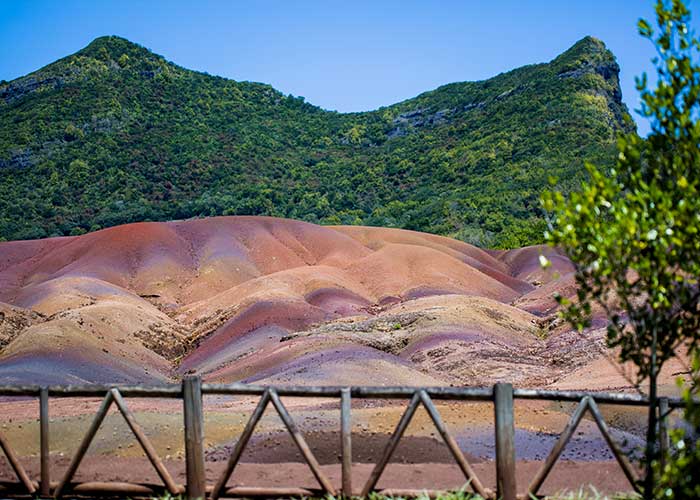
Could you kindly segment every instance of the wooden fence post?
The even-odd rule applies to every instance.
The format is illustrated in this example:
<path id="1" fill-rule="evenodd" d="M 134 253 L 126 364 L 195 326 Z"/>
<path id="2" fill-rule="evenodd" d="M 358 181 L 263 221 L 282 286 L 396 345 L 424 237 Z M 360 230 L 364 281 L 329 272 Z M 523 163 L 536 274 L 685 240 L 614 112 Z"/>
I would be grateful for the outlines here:
<path id="1" fill-rule="evenodd" d="M 497 491 L 496 498 L 503 500 L 516 500 L 515 452 L 514 437 L 514 423 L 513 388 L 511 384 L 497 383 L 494 387 L 495 429 L 496 461 Z"/>
<path id="2" fill-rule="evenodd" d="M 46 497 L 50 496 L 50 473 L 49 425 L 49 394 L 47 386 L 40 389 L 40 478 L 40 495 Z"/>
<path id="3" fill-rule="evenodd" d="M 184 377 L 183 382 L 183 404 L 186 458 L 186 495 L 189 500 L 204 499 L 206 495 L 205 472 L 203 442 L 203 414 L 201 384 L 201 377 Z"/>
<path id="4" fill-rule="evenodd" d="M 352 460 L 351 437 L 351 397 L 350 388 L 343 388 L 341 391 L 341 431 L 342 481 L 342 495 L 348 498 L 352 497 Z"/>

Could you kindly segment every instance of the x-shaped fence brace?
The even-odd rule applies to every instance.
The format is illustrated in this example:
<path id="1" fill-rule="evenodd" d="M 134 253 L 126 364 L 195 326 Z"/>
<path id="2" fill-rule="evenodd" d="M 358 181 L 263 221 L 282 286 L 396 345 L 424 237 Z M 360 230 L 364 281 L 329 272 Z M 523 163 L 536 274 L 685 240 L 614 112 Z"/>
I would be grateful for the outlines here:
<path id="1" fill-rule="evenodd" d="M 318 461 L 310 449 L 306 441 L 280 399 L 276 389 L 268 388 L 263 394 L 258 404 L 254 410 L 234 448 L 223 473 L 218 480 L 211 494 L 211 500 L 217 500 L 225 491 L 225 486 L 232 474 L 241 457 L 243 452 L 264 412 L 270 402 L 272 403 L 313 474 L 325 493 L 335 496 L 336 491 L 331 482 L 323 472 Z"/>
<path id="2" fill-rule="evenodd" d="M 159 457 L 153 446 L 136 421 L 118 389 L 113 387 L 106 395 L 99 409 L 61 481 L 54 492 L 54 498 L 60 498 L 66 491 L 96 434 L 113 403 L 115 404 L 120 412 L 162 481 L 171 495 L 178 495 L 184 492 L 184 488 L 176 484 Z"/>
<path id="3" fill-rule="evenodd" d="M 323 491 L 331 496 L 339 493 L 324 473 L 298 427 L 281 400 L 278 390 L 271 386 L 263 389 L 259 402 L 252 413 L 229 458 L 225 469 L 211 491 L 210 500 L 231 496 L 266 494 L 274 489 L 236 487 L 227 489 L 226 486 L 268 405 L 272 404 Z M 54 498 L 60 498 L 70 491 L 76 493 L 88 491 L 87 483 L 71 483 L 73 478 L 110 408 L 115 404 L 163 483 L 166 491 L 172 495 L 180 495 L 186 491 L 182 485 L 176 484 L 149 440 L 136 421 L 118 388 L 108 388 L 100 407 L 62 479 L 54 490 Z M 423 406 L 466 479 L 466 484 L 476 493 L 485 498 L 494 497 L 494 492 L 484 487 L 447 428 L 429 394 L 430 389 L 419 388 L 409 392 L 401 389 L 401 394 L 410 395 L 411 399 L 361 492 L 362 496 L 367 496 L 373 491 L 418 408 Z M 591 394 L 574 399 L 574 393 L 561 393 L 570 401 L 580 401 L 541 468 L 529 484 L 526 497 L 535 497 L 577 429 L 586 412 L 589 412 L 632 487 L 639 491 L 638 477 L 619 445 L 613 438 L 596 402 Z M 185 404 L 185 439 L 187 451 L 187 497 L 203 498 L 206 494 L 202 440 L 203 432 L 201 379 L 193 377 L 185 380 L 181 393 L 168 393 L 172 397 L 182 396 Z M 506 454 L 514 461 L 513 424 L 513 388 L 506 384 L 496 384 L 492 399 L 496 409 L 496 427 L 497 455 L 499 449 L 509 450 Z M 342 493 L 348 497 L 351 493 L 351 388 L 342 388 L 332 394 L 340 397 L 341 417 Z M 48 470 L 48 388 L 40 388 L 40 402 L 42 478 L 39 484 L 42 496 L 49 496 Z M 0 447 L 24 490 L 31 495 L 37 494 L 37 484 L 31 480 L 6 439 L 0 433 Z M 667 451 L 668 439 L 666 418 L 672 410 L 668 399 L 662 398 L 659 403 L 662 458 Z M 515 483 L 503 484 L 500 478 L 498 488 L 504 498 L 515 498 Z M 500 466 L 511 474 L 502 473 L 499 469 L 497 476 L 509 477 L 514 471 L 514 463 L 506 464 L 497 456 L 497 470 Z M 287 495 L 309 496 L 312 491 L 300 488 L 289 488 L 282 491 Z M 154 397 L 169 390 L 141 388 L 141 395 L 148 393 Z M 518 396 L 533 399 L 541 392 L 520 390 Z M 128 483 L 134 493 L 146 494 L 152 490 Z M 618 402 L 624 400 L 616 395 L 607 395 L 607 402 Z M 479 402 L 484 397 L 475 393 L 471 397 Z M 383 392 L 390 397 L 396 397 L 389 389 Z M 360 397 L 367 396 L 360 387 Z M 679 401 L 674 401 L 674 407 L 680 407 Z M 211 394 L 217 394 L 217 389 L 209 390 Z"/>
<path id="4" fill-rule="evenodd" d="M 267 389 L 263 395 L 251 416 L 232 453 L 229 458 L 226 469 L 217 482 L 211 494 L 211 500 L 218 500 L 224 491 L 226 484 L 239 461 L 241 456 L 266 408 L 271 401 L 298 447 L 309 467 L 325 493 L 332 495 L 336 494 L 335 489 L 321 469 L 319 464 L 293 420 L 282 403 L 275 389 Z M 418 407 L 422 404 L 426 409 L 442 438 L 464 474 L 467 481 L 478 494 L 487 497 L 488 493 L 479 480 L 454 439 L 449 433 L 437 410 L 426 391 L 420 390 L 415 393 L 384 450 L 381 459 L 376 465 L 363 489 L 362 496 L 366 496 L 374 489 Z"/>
<path id="5" fill-rule="evenodd" d="M 635 490 L 639 491 L 637 475 L 617 443 L 613 439 L 597 405 L 592 397 L 586 396 L 580 402 L 544 463 L 531 482 L 528 488 L 527 497 L 535 496 L 555 465 L 568 442 L 571 440 L 587 409 L 591 414 L 600 431 L 631 485 Z"/>
<path id="6" fill-rule="evenodd" d="M 454 438 L 450 435 L 438 411 L 425 390 L 420 390 L 415 393 L 397 425 L 394 432 L 386 446 L 380 459 L 375 466 L 360 495 L 367 496 L 374 489 L 380 477 L 387 465 L 407 427 L 410 423 L 418 407 L 422 404 L 426 410 L 442 438 L 473 490 L 484 498 L 488 497 L 490 492 L 486 490 L 465 457 Z"/>

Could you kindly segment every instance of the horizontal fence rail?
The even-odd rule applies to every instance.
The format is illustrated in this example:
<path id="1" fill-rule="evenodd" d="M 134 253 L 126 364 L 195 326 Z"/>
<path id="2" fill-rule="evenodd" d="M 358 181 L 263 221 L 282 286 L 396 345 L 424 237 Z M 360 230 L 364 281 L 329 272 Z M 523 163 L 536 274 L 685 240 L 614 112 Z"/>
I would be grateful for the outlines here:
<path id="1" fill-rule="evenodd" d="M 464 476 L 469 488 L 485 498 L 516 500 L 514 399 L 579 403 L 569 421 L 541 467 L 524 491 L 526 497 L 535 496 L 557 462 L 585 414 L 589 412 L 632 487 L 638 489 L 636 472 L 611 434 L 598 406 L 602 404 L 649 406 L 648 398 L 634 394 L 515 389 L 508 383 L 485 388 L 457 387 L 368 387 L 292 386 L 276 387 L 242 384 L 204 384 L 199 377 L 186 377 L 181 384 L 153 386 L 131 385 L 0 385 L 0 397 L 33 397 L 39 399 L 40 443 L 40 477 L 36 480 L 31 479 L 5 437 L 0 432 L 0 447 L 17 479 L 13 482 L 0 482 L 0 493 L 9 498 L 30 495 L 59 498 L 66 496 L 112 496 L 149 497 L 165 494 L 182 495 L 191 500 L 208 498 L 214 500 L 224 497 L 260 497 L 307 496 L 327 494 L 348 496 L 359 491 L 365 496 L 377 490 L 376 486 L 417 409 L 423 407 Z M 318 489 L 293 488 L 227 487 L 227 483 L 240 460 L 256 427 L 268 406 L 273 407 L 318 483 Z M 112 404 L 116 406 L 163 484 L 75 482 L 73 478 Z M 492 402 L 494 408 L 496 491 L 491 491 L 483 485 L 444 423 L 435 404 L 435 400 Z M 365 484 L 358 490 L 353 489 L 352 466 L 351 399 L 404 399 L 409 403 Z M 227 461 L 223 474 L 212 483 L 207 482 L 204 459 L 203 395 L 252 396 L 259 400 Z M 186 485 L 177 485 L 126 403 L 125 398 L 166 398 L 183 400 Z M 283 403 L 281 397 L 338 399 L 340 411 L 340 434 L 341 484 L 338 490 L 325 474 L 294 420 Z M 51 482 L 49 439 L 49 398 L 77 398 L 102 398 L 102 403 L 62 478 L 57 482 Z M 685 406 L 679 398 L 661 398 L 659 402 L 661 451 L 668 451 L 668 415 L 674 409 Z M 410 496 L 421 492 L 384 490 L 385 494 Z"/>
<path id="2" fill-rule="evenodd" d="M 340 398 L 343 389 L 349 389 L 352 397 L 358 399 L 410 399 L 417 390 L 421 389 L 427 392 L 433 399 L 448 400 L 466 400 L 489 401 L 493 399 L 493 388 L 453 387 L 423 387 L 353 386 L 348 388 L 341 386 L 281 386 L 276 388 L 278 395 L 289 397 L 317 397 Z M 39 397 L 41 390 L 47 390 L 52 397 L 103 397 L 113 388 L 118 388 L 123 397 L 136 398 L 166 398 L 183 399 L 183 384 L 168 384 L 151 386 L 135 385 L 109 385 L 87 384 L 85 385 L 0 385 L 0 396 L 28 396 Z M 580 402 L 585 396 L 592 396 L 599 404 L 612 404 L 638 406 L 647 406 L 649 402 L 647 397 L 635 394 L 581 391 L 562 391 L 513 388 L 513 397 L 517 399 L 528 399 L 570 402 Z M 262 396 L 269 386 L 242 384 L 213 384 L 201 383 L 201 391 L 202 395 L 239 395 Z M 669 408 L 680 408 L 686 404 L 679 398 L 667 398 Z"/>

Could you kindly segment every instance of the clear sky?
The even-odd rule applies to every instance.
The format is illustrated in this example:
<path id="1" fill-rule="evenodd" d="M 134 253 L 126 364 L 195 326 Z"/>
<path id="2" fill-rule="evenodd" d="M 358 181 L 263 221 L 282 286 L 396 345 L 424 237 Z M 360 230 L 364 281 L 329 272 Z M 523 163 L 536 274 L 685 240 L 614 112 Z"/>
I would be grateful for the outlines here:
<path id="1" fill-rule="evenodd" d="M 653 46 L 637 34 L 636 22 L 641 16 L 653 21 L 653 6 L 651 0 L 589 0 L 577 2 L 564 0 L 414 1 L 349 1 L 252 1 L 188 1 L 0 0 L 0 79 L 11 80 L 76 51 L 98 36 L 113 34 L 128 38 L 185 67 L 235 79 L 267 82 L 283 92 L 305 97 L 307 101 L 322 107 L 342 111 L 368 110 L 400 101 L 449 82 L 484 79 L 522 65 L 550 60 L 587 34 L 602 39 L 615 54 L 620 64 L 623 98 L 631 110 L 638 108 L 638 94 L 634 86 L 634 76 L 644 71 L 652 72 Z M 633 112 L 643 135 L 649 127 Z M 693 1 L 690 8 L 700 12 L 700 1 Z"/>

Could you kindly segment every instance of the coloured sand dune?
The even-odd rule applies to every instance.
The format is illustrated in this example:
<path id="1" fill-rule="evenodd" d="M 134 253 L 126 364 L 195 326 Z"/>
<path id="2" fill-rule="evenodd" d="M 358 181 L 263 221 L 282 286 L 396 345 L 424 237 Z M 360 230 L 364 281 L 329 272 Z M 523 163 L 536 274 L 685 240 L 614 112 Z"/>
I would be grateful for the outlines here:
<path id="1" fill-rule="evenodd" d="M 0 379 L 7 382 L 169 382 L 192 372 L 217 382 L 250 381 L 281 384 L 478 385 L 504 380 L 526 386 L 550 385 L 601 357 L 601 329 L 579 334 L 556 321 L 553 293 L 573 294 L 572 264 L 553 248 L 531 247 L 506 251 L 486 251 L 457 240 L 405 230 L 354 226 L 321 226 L 298 221 L 264 217 L 217 217 L 184 221 L 129 224 L 74 237 L 0 243 L 0 301 L 5 311 L 0 361 Z M 539 265 L 539 255 L 546 255 L 554 265 L 544 272 Z"/>

